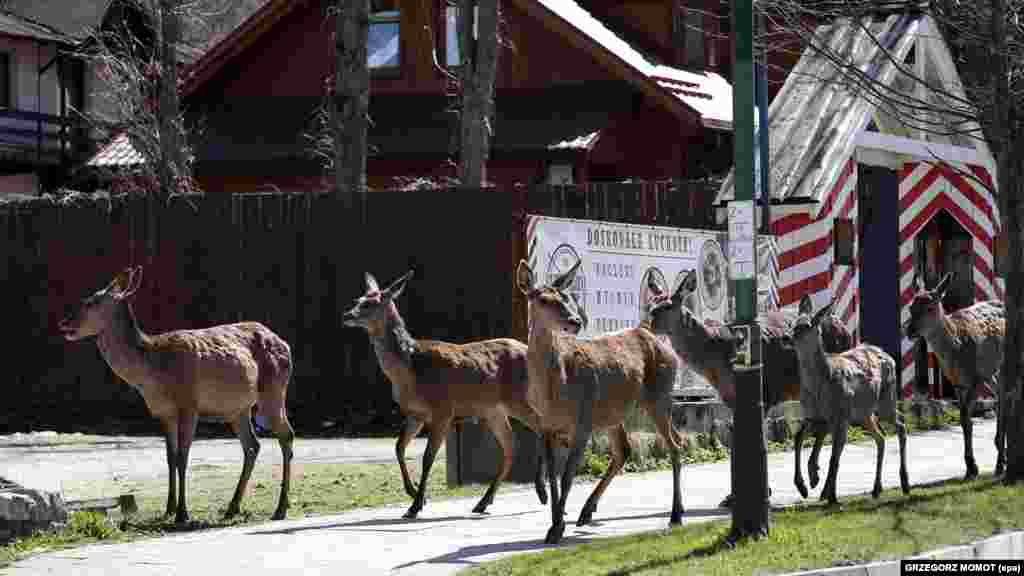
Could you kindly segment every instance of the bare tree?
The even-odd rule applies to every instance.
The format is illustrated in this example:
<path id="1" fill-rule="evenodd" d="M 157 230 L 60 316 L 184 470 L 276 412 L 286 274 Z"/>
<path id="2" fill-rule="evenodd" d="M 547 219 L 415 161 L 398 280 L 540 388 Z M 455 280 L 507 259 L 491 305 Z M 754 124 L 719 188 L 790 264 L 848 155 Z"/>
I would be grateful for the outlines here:
<path id="1" fill-rule="evenodd" d="M 480 187 L 486 179 L 486 165 L 490 150 L 490 139 L 493 133 L 494 87 L 497 72 L 498 52 L 498 26 L 500 9 L 498 0 L 457 0 L 458 11 L 457 30 L 461 58 L 460 67 L 461 92 L 460 145 L 458 173 L 462 186 Z"/>
<path id="2" fill-rule="evenodd" d="M 120 191 L 150 193 L 165 199 L 171 194 L 198 191 L 192 176 L 193 157 L 178 95 L 178 67 L 186 50 L 181 43 L 182 29 L 199 27 L 216 0 L 125 0 L 120 6 L 122 18 L 111 27 L 95 29 L 80 51 L 95 72 L 97 89 L 93 96 L 98 104 L 83 114 L 100 138 L 108 140 L 123 133 L 143 159 L 141 163 L 122 169 L 114 183 Z"/>
<path id="3" fill-rule="evenodd" d="M 800 48 L 808 48 L 831 64 L 826 74 L 828 82 L 855 92 L 873 104 L 887 119 L 929 139 L 986 142 L 996 159 L 996 180 L 1001 203 L 1002 229 L 1008 238 L 1008 256 L 1004 267 L 1008 328 L 1002 377 L 1009 401 L 1004 409 L 1009 413 L 1007 432 L 1008 456 L 1005 480 L 1012 482 L 1024 478 L 1024 402 L 1020 402 L 1021 353 L 1017 342 L 1024 342 L 1019 306 L 1024 290 L 1021 280 L 1021 215 L 1024 136 L 1024 0 L 936 0 L 932 2 L 884 2 L 876 0 L 833 1 L 761 0 L 756 6 L 766 16 L 769 31 L 760 39 L 769 50 L 791 49 L 789 41 L 797 38 Z M 865 22 L 867 16 L 896 11 L 931 15 L 952 52 L 960 77 L 960 88 L 938 80 L 897 55 L 891 46 Z M 863 67 L 852 52 L 834 43 L 821 25 L 847 18 L 880 50 L 878 65 L 895 66 L 898 83 L 883 82 L 873 67 Z M 972 173 L 963 172 L 964 176 L 989 187 Z"/>

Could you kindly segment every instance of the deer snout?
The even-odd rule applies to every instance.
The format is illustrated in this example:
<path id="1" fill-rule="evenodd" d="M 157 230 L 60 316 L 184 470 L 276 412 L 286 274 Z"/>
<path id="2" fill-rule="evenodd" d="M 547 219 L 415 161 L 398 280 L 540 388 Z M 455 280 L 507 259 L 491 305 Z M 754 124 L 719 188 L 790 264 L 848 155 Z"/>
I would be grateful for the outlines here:
<path id="1" fill-rule="evenodd" d="M 70 315 L 62 319 L 58 324 L 58 331 L 68 340 L 74 340 L 77 330 L 74 315 Z"/>
<path id="2" fill-rule="evenodd" d="M 908 339 L 912 339 L 916 337 L 916 332 L 914 329 L 912 320 L 908 320 L 903 327 L 903 331 L 905 335 Z"/>
<path id="3" fill-rule="evenodd" d="M 352 311 L 348 311 L 343 314 L 342 318 L 342 322 L 344 326 L 352 327 L 356 325 L 357 315 Z"/>

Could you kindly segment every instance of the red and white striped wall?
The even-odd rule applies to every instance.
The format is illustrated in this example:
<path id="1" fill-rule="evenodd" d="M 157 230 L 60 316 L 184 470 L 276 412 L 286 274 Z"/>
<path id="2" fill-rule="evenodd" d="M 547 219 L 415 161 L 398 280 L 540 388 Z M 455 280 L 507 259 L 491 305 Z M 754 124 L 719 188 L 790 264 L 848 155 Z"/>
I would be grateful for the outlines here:
<path id="1" fill-rule="evenodd" d="M 833 250 L 832 231 L 834 218 L 857 218 L 857 177 L 856 164 L 851 156 L 823 202 L 796 213 L 771 215 L 773 233 L 777 237 L 779 274 L 779 307 L 796 306 L 804 293 L 810 297 L 815 309 L 825 306 L 835 294 L 838 300 L 834 310 L 857 340 L 858 338 L 859 310 L 858 266 L 838 266 L 833 264 Z"/>
<path id="2" fill-rule="evenodd" d="M 914 236 L 941 210 L 946 210 L 972 237 L 972 249 L 974 256 L 974 279 L 976 287 L 976 301 L 1003 298 L 1003 281 L 994 274 L 994 237 L 999 225 L 998 204 L 983 183 L 991 185 L 991 177 L 984 168 L 973 165 L 959 165 L 954 167 L 930 162 L 907 162 L 899 174 L 899 238 L 901 326 L 909 319 L 909 306 L 914 296 L 913 275 Z M 915 373 L 913 362 L 913 342 L 905 338 L 902 341 L 902 383 L 905 395 L 909 396 L 912 390 Z"/>

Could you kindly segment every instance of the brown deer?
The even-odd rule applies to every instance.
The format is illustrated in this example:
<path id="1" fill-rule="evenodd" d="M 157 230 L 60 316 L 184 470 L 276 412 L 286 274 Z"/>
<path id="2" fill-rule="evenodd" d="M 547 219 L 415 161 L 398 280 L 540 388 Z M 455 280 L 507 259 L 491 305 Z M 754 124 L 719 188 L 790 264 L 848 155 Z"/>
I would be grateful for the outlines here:
<path id="1" fill-rule="evenodd" d="M 498 473 L 473 511 L 482 514 L 493 501 L 499 485 L 508 475 L 513 463 L 514 437 L 508 417 L 514 417 L 535 431 L 539 430 L 539 415 L 529 394 L 527 375 L 527 345 L 514 339 L 502 338 L 460 344 L 414 339 L 406 328 L 395 302 L 414 273 L 410 271 L 382 290 L 371 274 L 365 273 L 366 291 L 343 316 L 345 326 L 364 328 L 368 334 L 381 368 L 392 384 L 392 396 L 407 419 L 396 444 L 396 452 L 406 491 L 414 499 L 404 518 L 415 518 L 424 506 L 427 481 L 434 460 L 455 420 L 467 417 L 478 417 L 493 434 L 503 454 Z M 406 446 L 425 425 L 430 433 L 423 459 L 419 487 L 413 485 L 406 466 L 404 454 Z M 547 503 L 542 470 L 538 465 L 534 487 L 542 503 Z"/>
<path id="2" fill-rule="evenodd" d="M 590 522 L 601 496 L 628 456 L 628 443 L 623 423 L 628 407 L 637 401 L 653 419 L 659 434 L 670 450 L 673 470 L 673 494 L 670 525 L 680 524 L 683 512 L 680 482 L 682 437 L 673 427 L 671 419 L 671 393 L 680 359 L 647 328 L 638 327 L 585 340 L 576 336 L 586 323 L 586 317 L 575 298 L 566 291 L 574 279 L 581 262 L 577 261 L 571 269 L 559 275 L 548 285 L 536 286 L 533 272 L 525 261 L 520 260 L 516 273 L 516 283 L 528 300 L 529 330 L 528 370 L 531 391 L 540 408 L 542 432 L 545 438 L 552 521 L 544 542 L 551 544 L 559 542 L 565 530 L 564 509 L 579 461 L 593 431 L 611 428 L 612 461 L 607 472 L 587 500 L 576 524 L 581 526 Z M 555 442 L 570 448 L 559 487 L 554 462 Z"/>
<path id="3" fill-rule="evenodd" d="M 973 479 L 978 473 L 973 451 L 973 430 L 972 415 L 978 388 L 995 388 L 997 397 L 997 431 L 995 441 L 997 450 L 996 475 L 1002 474 L 1004 466 L 1005 424 L 1005 390 L 998 380 L 1004 353 L 1003 344 L 1006 330 L 1005 309 L 1003 303 L 997 300 L 979 302 L 946 315 L 941 302 L 953 276 L 950 272 L 931 290 L 925 290 L 917 276 L 914 280 L 917 292 L 910 306 L 910 317 L 904 328 L 905 334 L 910 339 L 923 338 L 937 357 L 943 372 L 957 390 L 965 449 L 966 479 Z"/>
<path id="4" fill-rule="evenodd" d="M 280 443 L 283 456 L 283 473 L 279 503 L 272 517 L 275 521 L 285 518 L 289 505 L 288 497 L 294 432 L 287 418 L 285 403 L 292 367 L 291 349 L 285 341 L 261 323 L 253 322 L 219 325 L 202 329 L 173 331 L 152 335 L 145 334 L 139 326 L 129 300 L 141 285 L 142 267 L 128 268 L 116 275 L 108 286 L 86 298 L 58 327 L 69 342 L 95 336 L 99 351 L 114 373 L 140 392 L 149 410 L 162 424 L 165 434 L 169 479 L 166 514 L 174 512 L 176 523 L 188 522 L 189 514 L 186 503 L 186 474 L 190 450 L 199 416 L 225 420 L 241 441 L 244 455 L 242 473 L 224 517 L 230 518 L 237 515 L 261 445 L 252 430 L 251 409 L 258 401 L 259 411 Z"/>
<path id="5" fill-rule="evenodd" d="M 687 296 L 697 290 L 697 272 L 691 269 L 671 296 L 650 276 L 648 286 L 652 296 L 648 311 L 651 328 L 655 333 L 668 335 L 676 352 L 694 369 L 713 376 L 709 380 L 718 390 L 727 407 L 734 409 L 735 389 L 732 361 L 734 354 L 729 329 L 703 322 L 684 306 Z M 792 311 L 780 310 L 760 314 L 756 319 L 762 330 L 762 363 L 765 403 L 769 408 L 782 402 L 800 400 L 800 380 L 796 353 L 783 345 L 783 339 L 791 333 L 796 316 Z M 839 352 L 852 347 L 852 337 L 839 320 L 832 315 L 822 318 L 821 326 L 826 352 Z M 815 446 L 808 464 L 811 474 L 812 487 L 818 483 L 818 457 L 827 429 L 818 425 L 815 429 Z M 733 495 L 729 494 L 719 506 L 728 507 L 732 505 Z M 805 420 L 796 434 L 801 438 L 809 424 Z"/>
<path id="6" fill-rule="evenodd" d="M 792 336 L 784 338 L 784 345 L 795 349 L 799 362 L 801 387 L 801 405 L 804 422 L 821 423 L 832 433 L 833 441 L 828 473 L 821 495 L 831 506 L 837 503 L 836 486 L 839 461 L 846 442 L 850 422 L 860 423 L 876 442 L 876 473 L 872 496 L 878 498 L 882 490 L 881 477 L 885 439 L 880 427 L 879 418 L 896 426 L 900 455 L 900 479 L 903 492 L 908 495 L 910 489 L 906 466 L 906 432 L 903 417 L 898 408 L 900 389 L 895 360 L 879 347 L 863 343 L 840 354 L 829 354 L 824 351 L 820 326 L 823 319 L 831 313 L 834 300 L 812 315 L 810 299 L 805 296 L 801 301 L 800 314 L 793 327 Z M 803 497 L 808 495 L 800 470 L 800 455 L 803 426 L 794 443 L 795 469 L 794 483 Z"/>

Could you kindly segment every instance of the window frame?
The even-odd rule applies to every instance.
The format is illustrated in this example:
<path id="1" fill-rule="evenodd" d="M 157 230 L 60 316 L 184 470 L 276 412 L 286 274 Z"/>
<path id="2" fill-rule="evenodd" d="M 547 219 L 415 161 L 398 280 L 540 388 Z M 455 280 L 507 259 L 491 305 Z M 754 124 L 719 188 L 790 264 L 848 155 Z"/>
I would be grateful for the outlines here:
<path id="1" fill-rule="evenodd" d="M 393 10 L 379 10 L 371 11 L 369 19 L 368 38 L 370 34 L 370 30 L 375 25 L 393 25 L 397 27 L 397 37 L 398 41 L 397 52 L 397 63 L 392 65 L 384 65 L 370 66 L 369 59 L 371 54 L 368 45 L 367 56 L 367 65 L 370 72 L 371 76 L 376 76 L 395 77 L 400 76 L 403 63 L 403 41 L 401 19 L 401 11 L 399 7 Z"/>
<path id="2" fill-rule="evenodd" d="M 445 68 L 457 68 L 461 66 L 464 60 L 460 51 L 458 54 L 459 62 L 455 64 L 450 63 L 448 58 L 450 46 L 449 37 L 449 22 L 458 22 L 450 19 L 450 14 L 454 14 L 456 19 L 458 16 L 458 7 L 445 4 L 443 7 L 442 16 L 443 24 L 440 28 L 442 29 L 444 50 L 443 59 L 443 64 Z M 473 6 L 474 13 L 473 36 L 474 41 L 478 38 L 479 20 L 479 6 Z M 458 50 L 457 24 L 452 23 L 454 29 L 451 34 L 455 41 L 456 50 Z"/>
<path id="3" fill-rule="evenodd" d="M 13 52 L 8 50 L 0 50 L 0 61 L 3 61 L 0 65 L 0 74 L 3 78 L 0 82 L 4 82 L 0 87 L 0 109 L 14 109 L 15 98 L 14 96 L 15 60 Z"/>

